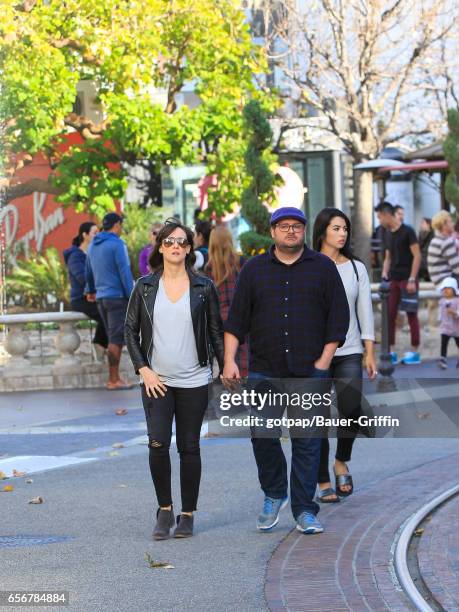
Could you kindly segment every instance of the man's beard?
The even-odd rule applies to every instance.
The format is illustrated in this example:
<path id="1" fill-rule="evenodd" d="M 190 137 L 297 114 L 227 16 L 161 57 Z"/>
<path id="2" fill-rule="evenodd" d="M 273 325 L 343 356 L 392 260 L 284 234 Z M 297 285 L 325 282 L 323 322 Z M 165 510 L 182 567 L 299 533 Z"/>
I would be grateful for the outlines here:
<path id="1" fill-rule="evenodd" d="M 302 242 L 298 242 L 300 243 L 284 244 L 282 245 L 276 244 L 276 248 L 281 252 L 287 253 L 290 254 L 294 254 L 300 252 L 304 247 L 304 243 Z"/>

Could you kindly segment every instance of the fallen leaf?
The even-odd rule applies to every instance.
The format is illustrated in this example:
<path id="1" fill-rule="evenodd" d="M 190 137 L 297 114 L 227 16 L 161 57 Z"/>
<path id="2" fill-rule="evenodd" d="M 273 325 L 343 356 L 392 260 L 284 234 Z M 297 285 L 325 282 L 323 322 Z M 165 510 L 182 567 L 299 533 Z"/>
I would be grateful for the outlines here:
<path id="1" fill-rule="evenodd" d="M 5 492 L 10 492 L 14 490 L 14 489 L 13 485 L 7 484 L 9 485 L 4 485 L 2 491 Z"/>
<path id="2" fill-rule="evenodd" d="M 424 528 L 417 528 L 414 532 L 414 536 L 419 537 L 424 533 Z"/>
<path id="3" fill-rule="evenodd" d="M 33 498 L 27 503 L 32 504 L 42 504 L 44 501 L 42 497 L 40 496 L 38 496 Z"/>
<path id="4" fill-rule="evenodd" d="M 122 416 L 127 414 L 128 412 L 128 410 L 123 408 L 115 411 L 115 414 L 119 416 Z"/>
<path id="5" fill-rule="evenodd" d="M 119 456 L 120 454 L 120 453 L 116 451 L 112 451 L 108 453 L 108 456 Z"/>
<path id="6" fill-rule="evenodd" d="M 12 473 L 14 477 L 22 477 L 26 475 L 26 472 L 20 471 L 13 469 Z"/>
<path id="7" fill-rule="evenodd" d="M 124 448 L 124 444 L 119 442 L 117 443 L 115 443 L 111 446 L 114 448 Z"/>
<path id="8" fill-rule="evenodd" d="M 150 568 L 154 568 L 155 569 L 159 568 L 164 569 L 174 569 L 174 566 L 168 562 L 155 561 L 148 553 L 145 553 L 145 559 L 146 559 L 148 563 Z"/>
<path id="9" fill-rule="evenodd" d="M 8 478 L 8 476 L 2 471 L 0 471 L 0 480 L 3 480 Z"/>
<path id="10" fill-rule="evenodd" d="M 29 478 L 25 480 L 26 485 L 27 484 L 31 484 L 33 483 L 33 479 L 31 478 Z"/>

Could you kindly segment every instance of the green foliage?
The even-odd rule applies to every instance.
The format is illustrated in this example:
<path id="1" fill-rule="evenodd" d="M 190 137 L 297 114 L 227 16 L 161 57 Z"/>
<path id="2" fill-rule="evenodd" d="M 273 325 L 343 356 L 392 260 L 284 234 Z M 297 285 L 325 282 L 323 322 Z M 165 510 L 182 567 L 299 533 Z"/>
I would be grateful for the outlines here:
<path id="1" fill-rule="evenodd" d="M 449 172 L 445 184 L 445 191 L 446 199 L 459 210 L 459 111 L 451 108 L 448 112 L 448 119 L 449 133 L 445 140 L 443 147 L 445 158 L 448 162 L 449 166 Z"/>
<path id="2" fill-rule="evenodd" d="M 135 204 L 129 204 L 124 208 L 123 213 L 124 218 L 122 239 L 126 242 L 131 263 L 131 268 L 135 279 L 139 277 L 138 259 L 141 249 L 149 243 L 149 231 L 153 222 L 162 222 L 164 219 L 164 211 L 156 207 L 145 208 Z"/>
<path id="3" fill-rule="evenodd" d="M 69 296 L 69 284 L 66 269 L 59 256 L 58 250 L 51 246 L 42 254 L 33 253 L 28 259 L 19 260 L 17 266 L 8 276 L 6 280 L 6 289 L 7 295 L 19 295 L 21 306 L 32 309 L 47 310 L 51 307 L 58 308 L 60 301 L 67 305 Z"/>
<path id="4" fill-rule="evenodd" d="M 159 171 L 164 164 L 209 163 L 209 172 L 219 172 L 222 181 L 211 197 L 216 210 L 228 210 L 234 201 L 239 201 L 244 186 L 243 150 L 245 137 L 241 110 L 249 99 L 258 98 L 267 109 L 275 102 L 254 86 L 254 74 L 267 72 L 267 64 L 261 48 L 252 42 L 244 12 L 236 0 L 145 0 L 141 2 L 130 0 L 38 0 L 24 4 L 19 0 L 3 0 L 0 27 L 0 127 L 4 135 L 5 167 L 18 154 L 46 151 L 55 168 L 55 182 L 62 191 L 60 200 L 66 205 L 102 216 L 126 190 L 124 164 L 146 159 L 152 160 Z M 97 126 L 71 112 L 80 80 L 89 80 L 94 84 L 103 119 Z M 65 155 L 58 155 L 57 146 L 70 127 L 78 130 L 84 139 L 84 144 L 73 146 Z M 192 82 L 199 104 L 177 106 L 177 96 L 190 88 Z M 223 179 L 232 183 L 223 187 Z"/>
<path id="5" fill-rule="evenodd" d="M 244 126 L 249 136 L 248 143 L 244 156 L 246 174 L 250 179 L 242 194 L 241 202 L 243 215 L 253 227 L 252 231 L 242 234 L 240 238 L 244 254 L 251 255 L 253 250 L 257 252 L 261 249 L 266 249 L 271 242 L 270 233 L 270 215 L 263 203 L 271 201 L 275 195 L 273 189 L 276 183 L 276 178 L 270 167 L 275 163 L 276 157 L 271 153 L 270 148 L 272 133 L 266 113 L 258 102 L 254 100 L 247 103 L 243 111 Z"/>

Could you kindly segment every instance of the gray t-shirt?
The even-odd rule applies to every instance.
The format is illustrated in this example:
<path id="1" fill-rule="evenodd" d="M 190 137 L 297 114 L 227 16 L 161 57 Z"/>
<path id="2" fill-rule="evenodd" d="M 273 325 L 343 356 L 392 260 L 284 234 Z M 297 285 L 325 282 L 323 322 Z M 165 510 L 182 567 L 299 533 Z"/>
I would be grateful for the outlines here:
<path id="1" fill-rule="evenodd" d="M 153 342 L 152 369 L 162 378 L 167 386 L 192 388 L 208 384 L 211 377 L 210 366 L 200 367 L 191 317 L 190 300 L 190 291 L 186 291 L 177 302 L 173 303 L 168 298 L 161 277 L 159 284 L 153 312 Z"/>

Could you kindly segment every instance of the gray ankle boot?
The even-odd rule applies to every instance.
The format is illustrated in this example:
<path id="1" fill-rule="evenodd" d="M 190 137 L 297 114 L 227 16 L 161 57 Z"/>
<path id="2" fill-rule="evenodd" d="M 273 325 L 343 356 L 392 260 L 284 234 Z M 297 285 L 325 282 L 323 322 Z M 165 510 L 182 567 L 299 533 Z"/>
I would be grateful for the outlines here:
<path id="1" fill-rule="evenodd" d="M 158 508 L 157 515 L 157 521 L 153 533 L 153 539 L 158 540 L 163 540 L 169 538 L 170 530 L 174 524 L 174 516 L 173 509 L 169 510 Z"/>
<path id="2" fill-rule="evenodd" d="M 174 531 L 174 538 L 182 538 L 191 537 L 193 534 L 193 522 L 194 518 L 193 516 L 181 514 L 177 516 L 177 526 Z"/>

